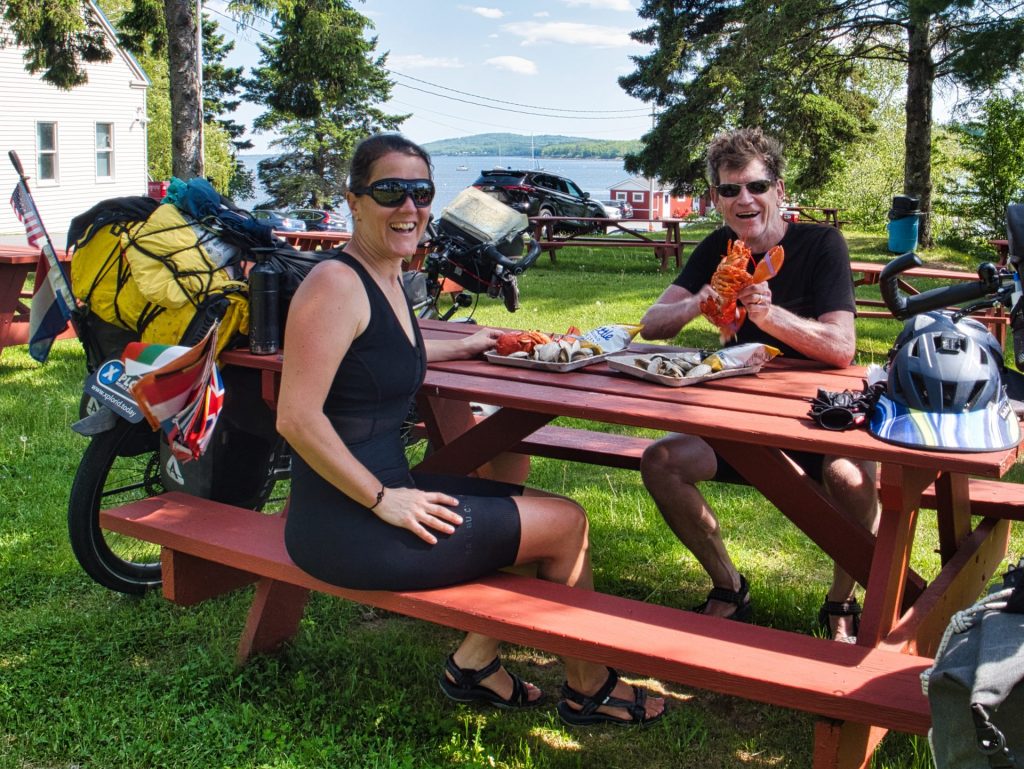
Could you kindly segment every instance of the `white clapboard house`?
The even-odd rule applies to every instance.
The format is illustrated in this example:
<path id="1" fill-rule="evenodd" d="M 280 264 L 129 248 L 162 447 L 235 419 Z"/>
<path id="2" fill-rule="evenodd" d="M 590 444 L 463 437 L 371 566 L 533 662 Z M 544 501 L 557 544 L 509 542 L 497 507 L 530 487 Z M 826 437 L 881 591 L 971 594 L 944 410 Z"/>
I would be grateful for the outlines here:
<path id="1" fill-rule="evenodd" d="M 18 235 L 24 236 L 24 229 L 7 202 L 18 178 L 7 153 L 14 149 L 21 160 L 41 216 L 57 248 L 62 248 L 70 220 L 100 201 L 113 197 L 147 194 L 147 135 L 146 96 L 150 81 L 138 62 L 116 44 L 116 33 L 101 11 L 89 0 L 89 11 L 95 15 L 106 34 L 109 49 L 114 53 L 111 61 L 85 65 L 89 82 L 68 91 L 45 83 L 39 74 L 30 74 L 25 70 L 24 49 L 14 44 L 11 31 L 0 18 L 0 106 L 0 242 L 19 243 Z"/>

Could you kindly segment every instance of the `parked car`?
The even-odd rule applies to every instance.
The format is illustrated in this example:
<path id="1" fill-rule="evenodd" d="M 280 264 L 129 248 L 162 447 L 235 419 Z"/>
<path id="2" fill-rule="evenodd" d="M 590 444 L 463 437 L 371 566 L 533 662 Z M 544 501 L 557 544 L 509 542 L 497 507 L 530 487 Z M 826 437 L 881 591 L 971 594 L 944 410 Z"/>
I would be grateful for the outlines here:
<path id="1" fill-rule="evenodd" d="M 340 213 L 318 209 L 296 209 L 288 212 L 288 215 L 303 220 L 308 231 L 346 231 L 345 219 Z"/>
<path id="2" fill-rule="evenodd" d="M 581 191 L 577 184 L 570 179 L 539 170 L 529 171 L 505 169 L 484 170 L 473 186 L 506 204 L 530 216 L 571 216 L 608 218 L 604 208 L 598 201 L 591 199 L 589 193 Z M 602 229 L 588 224 L 585 229 Z"/>
<path id="3" fill-rule="evenodd" d="M 633 210 L 632 206 L 628 201 L 624 200 L 602 199 L 598 201 L 604 208 L 608 217 L 615 219 L 629 219 L 633 217 Z"/>
<path id="4" fill-rule="evenodd" d="M 283 232 L 306 231 L 306 224 L 300 219 L 289 216 L 280 211 L 265 209 L 258 209 L 250 212 L 254 218 L 262 223 L 270 225 L 274 230 Z"/>

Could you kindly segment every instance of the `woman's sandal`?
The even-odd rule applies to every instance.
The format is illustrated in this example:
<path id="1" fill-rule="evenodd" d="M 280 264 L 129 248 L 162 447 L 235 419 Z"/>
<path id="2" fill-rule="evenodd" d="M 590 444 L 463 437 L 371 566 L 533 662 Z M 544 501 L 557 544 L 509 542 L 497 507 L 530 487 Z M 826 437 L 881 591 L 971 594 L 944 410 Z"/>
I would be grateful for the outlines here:
<path id="1" fill-rule="evenodd" d="M 715 587 L 708 593 L 707 600 L 699 606 L 693 608 L 694 612 L 705 613 L 709 602 L 713 600 L 733 604 L 737 609 L 726 618 L 744 622 L 750 622 L 753 615 L 753 607 L 749 597 L 749 586 L 744 576 L 740 574 L 740 587 L 736 591 Z"/>
<path id="2" fill-rule="evenodd" d="M 439 681 L 441 689 L 449 699 L 462 703 L 473 703 L 480 702 L 494 705 L 501 708 L 512 709 L 532 708 L 540 704 L 544 697 L 543 691 L 535 700 L 529 700 L 529 690 L 522 680 L 512 672 L 506 670 L 512 681 L 512 694 L 506 699 L 501 697 L 494 691 L 481 685 L 482 681 L 499 671 L 502 666 L 499 658 L 495 657 L 489 664 L 479 670 L 459 668 L 455 662 L 453 654 L 448 656 L 445 665 L 445 672 L 441 673 Z"/>
<path id="3" fill-rule="evenodd" d="M 653 717 L 648 717 L 644 708 L 648 692 L 639 686 L 632 686 L 634 700 L 625 700 L 611 695 L 620 678 L 615 670 L 608 668 L 608 676 L 605 682 L 594 695 L 585 695 L 570 687 L 568 682 L 563 683 L 561 690 L 563 700 L 557 704 L 558 715 L 563 722 L 572 726 L 584 726 L 605 723 L 627 726 L 633 725 L 646 726 L 659 720 L 664 716 L 665 710 Z M 623 719 L 611 714 L 597 711 L 599 707 L 622 708 L 630 714 L 630 720 Z M 580 706 L 579 710 L 568 705 L 570 701 Z"/>
<path id="4" fill-rule="evenodd" d="M 833 638 L 833 631 L 831 626 L 830 617 L 852 617 L 853 634 L 840 638 L 839 642 L 856 643 L 856 637 L 859 631 L 860 617 L 862 609 L 856 598 L 852 597 L 845 601 L 829 601 L 827 595 L 818 615 L 818 623 L 825 632 L 828 638 Z"/>

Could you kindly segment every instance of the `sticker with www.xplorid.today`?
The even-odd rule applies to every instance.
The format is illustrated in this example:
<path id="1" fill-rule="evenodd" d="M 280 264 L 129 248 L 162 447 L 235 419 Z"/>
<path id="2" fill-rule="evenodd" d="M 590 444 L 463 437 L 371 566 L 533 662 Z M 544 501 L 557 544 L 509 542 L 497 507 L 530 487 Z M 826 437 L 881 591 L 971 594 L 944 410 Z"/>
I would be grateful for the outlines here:
<path id="1" fill-rule="evenodd" d="M 119 359 L 112 359 L 103 363 L 87 378 L 85 392 L 110 409 L 130 422 L 135 423 L 141 422 L 144 416 L 129 388 L 140 378 L 126 374 L 124 363 Z"/>

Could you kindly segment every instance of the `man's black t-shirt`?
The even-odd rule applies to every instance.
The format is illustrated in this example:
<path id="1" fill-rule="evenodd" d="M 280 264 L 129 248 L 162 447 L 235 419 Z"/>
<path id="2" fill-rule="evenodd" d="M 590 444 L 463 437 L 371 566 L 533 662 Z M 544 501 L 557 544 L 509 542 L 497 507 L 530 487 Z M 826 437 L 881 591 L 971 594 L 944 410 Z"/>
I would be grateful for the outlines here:
<path id="1" fill-rule="evenodd" d="M 799 316 L 816 319 L 825 313 L 842 310 L 855 312 L 854 290 L 846 242 L 837 228 L 826 225 L 790 223 L 780 243 L 784 250 L 784 263 L 777 275 L 769 280 L 772 303 L 788 310 Z M 727 250 L 728 241 L 737 239 L 735 234 L 729 227 L 722 227 L 709 235 L 696 247 L 674 283 L 695 295 L 708 282 Z M 807 357 L 762 331 L 754 322 L 746 321 L 739 330 L 736 339 L 726 344 L 753 342 L 767 343 L 778 348 L 787 356 L 803 358 Z M 760 261 L 764 254 L 754 254 L 755 263 Z"/>

